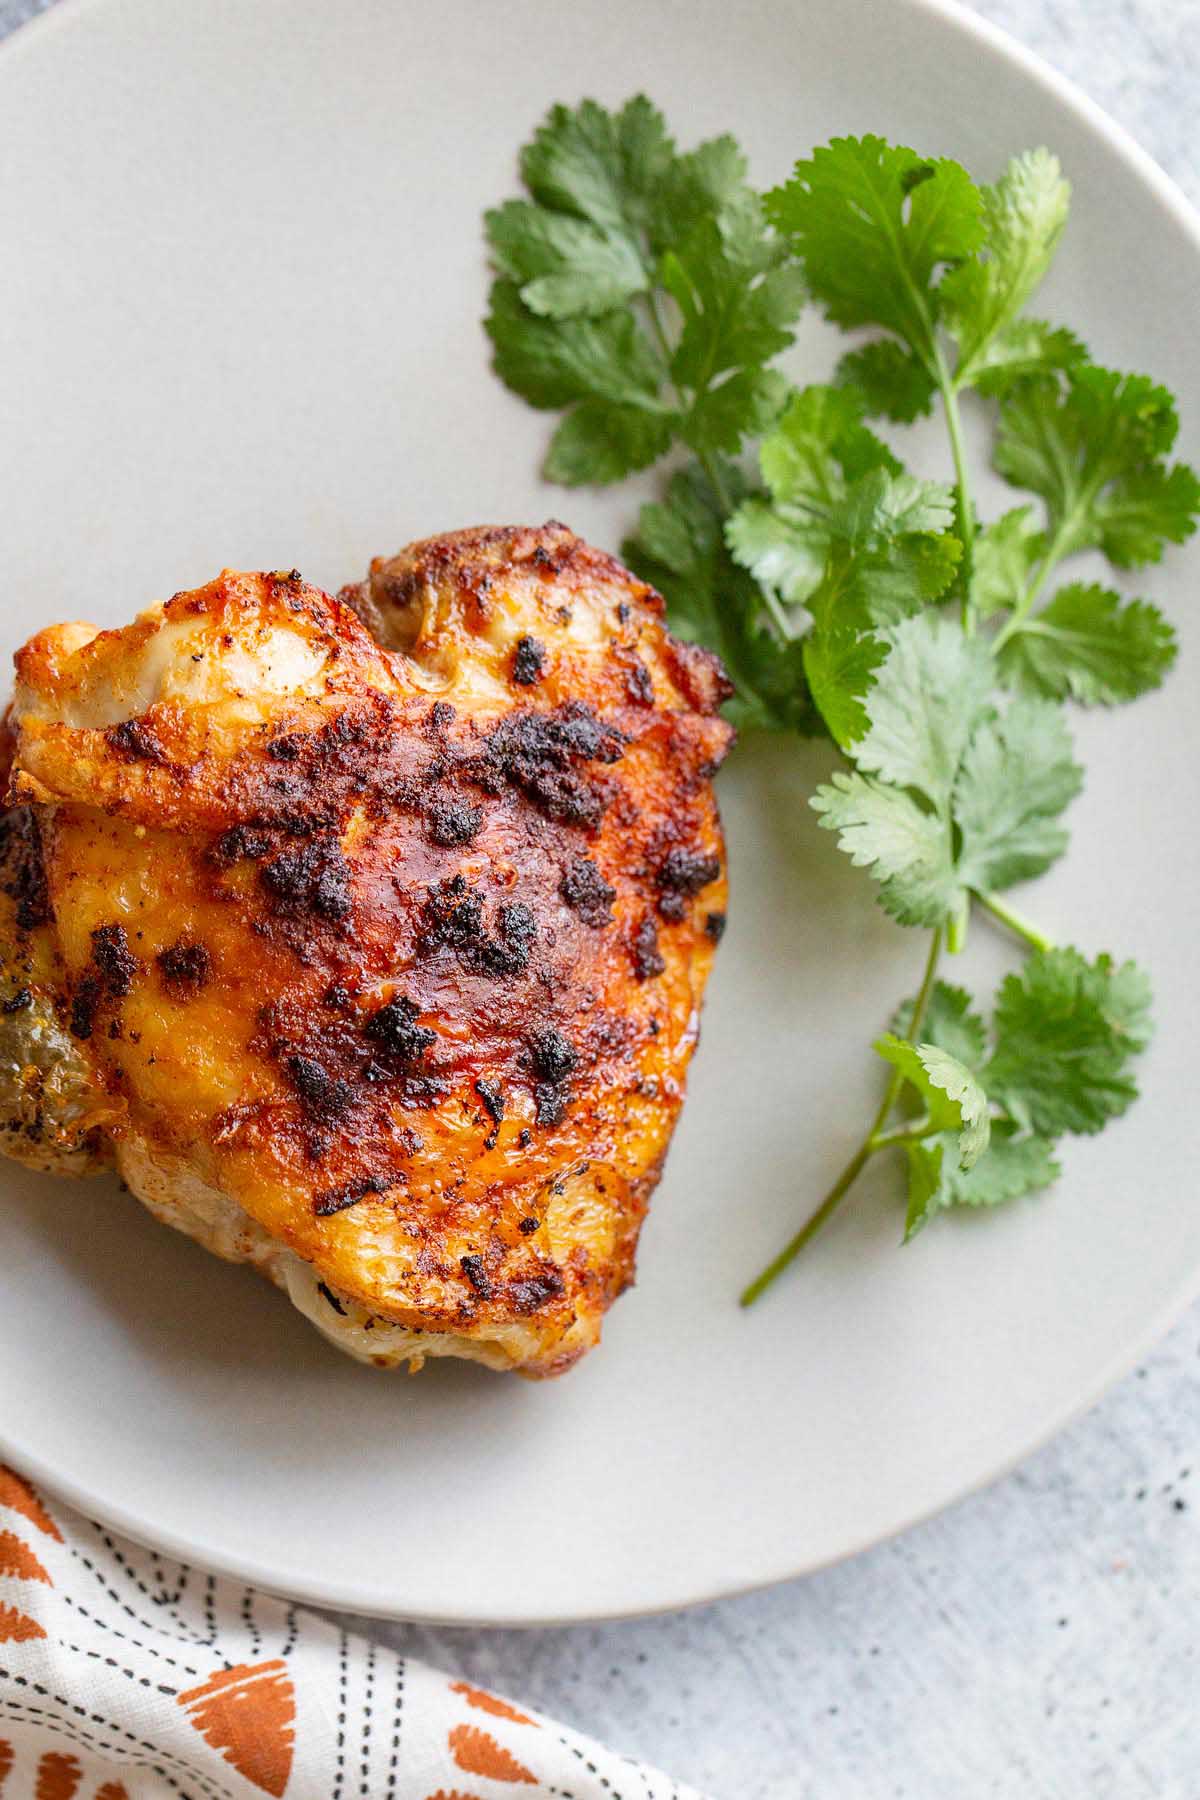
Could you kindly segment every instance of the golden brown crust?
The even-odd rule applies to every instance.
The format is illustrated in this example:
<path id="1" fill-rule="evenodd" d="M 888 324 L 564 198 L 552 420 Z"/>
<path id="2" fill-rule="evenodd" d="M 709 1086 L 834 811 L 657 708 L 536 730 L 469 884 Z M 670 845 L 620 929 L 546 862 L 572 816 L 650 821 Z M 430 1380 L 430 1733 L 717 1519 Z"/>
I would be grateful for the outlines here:
<path id="1" fill-rule="evenodd" d="M 668 638 L 658 596 L 611 559 L 556 527 L 459 532 L 410 547 L 334 601 L 293 576 L 225 576 L 117 633 L 43 632 L 18 657 L 18 739 L 10 792 L 38 821 L 58 965 L 56 1005 L 123 1130 L 190 1165 L 333 1286 L 392 1322 L 469 1339 L 504 1336 L 506 1355 L 528 1373 L 557 1373 L 596 1339 L 603 1310 L 631 1279 L 638 1231 L 678 1113 L 703 990 L 725 909 L 723 847 L 710 781 L 731 734 L 714 712 L 724 690 L 717 665 Z"/>

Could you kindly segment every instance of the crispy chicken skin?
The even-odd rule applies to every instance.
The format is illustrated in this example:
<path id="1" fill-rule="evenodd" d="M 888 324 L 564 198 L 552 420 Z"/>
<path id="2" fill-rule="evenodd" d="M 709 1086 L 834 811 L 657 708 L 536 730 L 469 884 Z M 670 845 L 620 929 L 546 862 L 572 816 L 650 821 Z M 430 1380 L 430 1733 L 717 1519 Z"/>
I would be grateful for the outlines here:
<path id="1" fill-rule="evenodd" d="M 340 1346 L 382 1365 L 451 1353 L 539 1377 L 563 1371 L 598 1339 L 603 1311 L 632 1279 L 637 1236 L 676 1121 L 725 902 L 724 850 L 710 781 L 732 735 L 715 711 L 728 688 L 716 660 L 667 634 L 659 597 L 616 562 L 553 523 L 540 529 L 472 529 L 413 545 L 333 600 L 293 574 L 225 574 L 111 632 L 73 623 L 40 632 L 18 655 L 0 905 L 0 1122 L 8 1152 L 35 1166 L 76 1174 L 111 1161 L 150 1210 L 223 1255 L 259 1265 Z"/>

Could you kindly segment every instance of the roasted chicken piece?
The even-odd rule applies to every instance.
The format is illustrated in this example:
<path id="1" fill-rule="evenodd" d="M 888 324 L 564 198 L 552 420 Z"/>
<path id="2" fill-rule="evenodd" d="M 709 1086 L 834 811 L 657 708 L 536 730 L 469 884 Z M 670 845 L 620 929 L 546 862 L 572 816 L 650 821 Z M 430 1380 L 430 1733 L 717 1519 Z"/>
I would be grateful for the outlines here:
<path id="1" fill-rule="evenodd" d="M 710 780 L 731 739 L 716 710 L 727 689 L 718 663 L 667 634 L 658 596 L 615 561 L 554 526 L 463 531 L 412 546 L 333 600 L 292 573 L 223 575 L 111 632 L 73 623 L 42 631 L 18 655 L 3 852 L 0 1116 L 9 1153 L 40 1168 L 76 1174 L 111 1162 L 150 1211 L 223 1256 L 256 1264 L 339 1346 L 382 1366 L 448 1353 L 542 1377 L 565 1369 L 598 1339 L 603 1311 L 632 1278 L 638 1233 L 681 1106 L 704 986 L 725 918 L 724 849 Z"/>

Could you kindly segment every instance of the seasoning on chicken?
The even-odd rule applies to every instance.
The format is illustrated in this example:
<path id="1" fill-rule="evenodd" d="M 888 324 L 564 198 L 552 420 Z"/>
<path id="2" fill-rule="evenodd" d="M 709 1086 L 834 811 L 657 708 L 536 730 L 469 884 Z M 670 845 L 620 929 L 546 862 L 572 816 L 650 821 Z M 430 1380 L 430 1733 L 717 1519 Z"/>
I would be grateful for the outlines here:
<path id="1" fill-rule="evenodd" d="M 632 1279 L 637 1236 L 680 1109 L 703 993 L 726 908 L 723 846 L 711 782 L 732 735 L 715 710 L 729 689 L 715 658 L 668 635 L 659 597 L 616 562 L 557 525 L 450 533 L 373 564 L 367 580 L 332 599 L 293 574 L 225 574 L 111 632 L 73 624 L 42 631 L 18 655 L 0 905 L 0 1114 L 5 1150 L 36 1166 L 75 1174 L 110 1161 L 152 1213 L 224 1256 L 258 1265 L 342 1349 L 384 1366 L 448 1353 L 537 1376 L 560 1373 L 598 1339 L 603 1311 Z"/>

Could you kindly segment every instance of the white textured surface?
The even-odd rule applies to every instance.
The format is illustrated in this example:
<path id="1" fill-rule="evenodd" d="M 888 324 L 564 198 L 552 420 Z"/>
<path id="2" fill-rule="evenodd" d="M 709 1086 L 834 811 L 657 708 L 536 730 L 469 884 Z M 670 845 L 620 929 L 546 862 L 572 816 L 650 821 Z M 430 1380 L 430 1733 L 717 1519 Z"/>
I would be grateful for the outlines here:
<path id="1" fill-rule="evenodd" d="M 685 1615 L 618 1626 L 488 1634 L 371 1624 L 376 1637 L 524 1698 L 698 1784 L 720 1800 L 874 1800 L 904 1795 L 923 1800 L 1194 1796 L 1200 1783 L 1200 1722 L 1194 1702 L 1200 1549 L 1191 1489 L 1200 1503 L 1199 1313 L 1191 1315 L 1136 1375 L 1013 1477 L 898 1541 L 804 1582 Z M 1200 68 L 1197 0 L 989 0 L 978 8 L 1071 76 L 1129 128 L 1198 201 L 1200 162 L 1192 115 Z M 0 34 L 42 8 L 36 0 L 0 0 Z"/>

